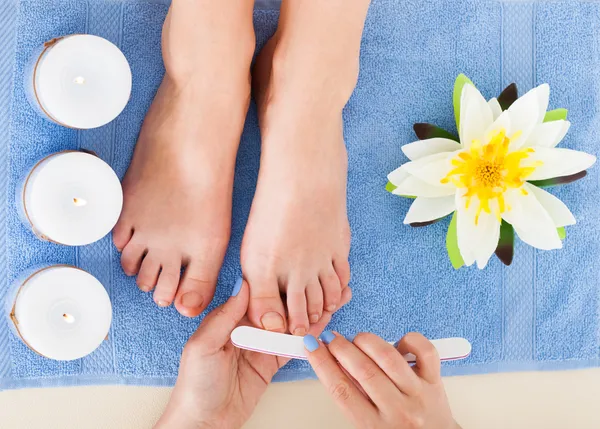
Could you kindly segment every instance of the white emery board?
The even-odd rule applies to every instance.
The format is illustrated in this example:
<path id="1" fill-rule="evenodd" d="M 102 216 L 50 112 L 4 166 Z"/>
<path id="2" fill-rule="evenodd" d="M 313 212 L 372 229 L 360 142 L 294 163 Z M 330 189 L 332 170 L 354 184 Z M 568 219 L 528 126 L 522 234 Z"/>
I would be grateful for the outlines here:
<path id="1" fill-rule="evenodd" d="M 235 329 L 231 335 L 231 342 L 236 347 L 257 352 L 290 358 L 307 360 L 303 337 L 267 331 L 247 326 L 243 326 Z M 464 338 L 446 338 L 431 341 L 437 350 L 441 361 L 447 361 L 463 359 L 469 356 L 472 348 L 470 342 Z M 415 355 L 408 354 L 403 357 L 409 362 L 415 362 Z"/>

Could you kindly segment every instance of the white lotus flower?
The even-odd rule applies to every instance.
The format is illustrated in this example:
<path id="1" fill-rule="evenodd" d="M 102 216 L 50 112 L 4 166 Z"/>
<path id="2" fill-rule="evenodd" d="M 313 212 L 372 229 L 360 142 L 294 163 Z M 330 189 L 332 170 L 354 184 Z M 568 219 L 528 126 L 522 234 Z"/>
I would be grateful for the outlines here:
<path id="1" fill-rule="evenodd" d="M 403 223 L 408 224 L 432 221 L 456 211 L 456 222 L 458 247 L 465 264 L 470 266 L 476 261 L 479 268 L 484 268 L 498 245 L 501 221 L 511 224 L 521 240 L 536 248 L 547 250 L 562 248 L 562 242 L 556 228 L 576 223 L 575 218 L 563 202 L 548 192 L 527 182 L 572 175 L 587 169 L 595 162 L 596 158 L 586 153 L 556 147 L 568 131 L 570 124 L 567 120 L 544 122 L 549 99 L 549 85 L 543 84 L 518 99 L 504 112 L 495 98 L 487 102 L 474 85 L 466 82 L 460 94 L 459 129 L 460 143 L 446 138 L 430 138 L 405 145 L 402 149 L 410 161 L 388 175 L 388 179 L 395 187 L 393 194 L 416 197 Z"/>

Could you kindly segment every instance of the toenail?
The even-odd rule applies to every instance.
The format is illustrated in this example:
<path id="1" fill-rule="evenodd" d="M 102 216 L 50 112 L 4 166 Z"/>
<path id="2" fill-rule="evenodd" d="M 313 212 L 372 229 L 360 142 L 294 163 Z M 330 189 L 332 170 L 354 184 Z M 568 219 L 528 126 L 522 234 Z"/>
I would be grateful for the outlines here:
<path id="1" fill-rule="evenodd" d="M 306 329 L 303 327 L 299 328 L 296 328 L 294 331 L 294 335 L 299 336 L 304 336 L 306 333 Z"/>
<path id="2" fill-rule="evenodd" d="M 188 292 L 183 295 L 181 299 L 181 303 L 184 307 L 191 308 L 196 308 L 201 306 L 203 302 L 203 299 L 201 295 L 195 292 Z"/>
<path id="3" fill-rule="evenodd" d="M 158 300 L 157 302 L 156 300 L 157 305 L 161 307 L 166 307 L 170 305 L 171 304 L 167 301 L 162 300 Z"/>
<path id="4" fill-rule="evenodd" d="M 329 344 L 334 340 L 336 336 L 335 335 L 332 331 L 325 331 L 321 334 L 320 338 L 322 342 L 328 345 Z"/>
<path id="5" fill-rule="evenodd" d="M 337 306 L 334 304 L 333 304 L 327 307 L 328 312 L 329 311 L 332 312 L 336 310 Z"/>
<path id="6" fill-rule="evenodd" d="M 310 315 L 309 319 L 311 323 L 317 323 L 320 319 L 320 315 L 317 313 L 313 313 L 315 314 Z"/>
<path id="7" fill-rule="evenodd" d="M 268 312 L 262 316 L 261 321 L 263 328 L 269 331 L 283 330 L 285 326 L 284 320 L 280 314 L 276 312 Z"/>
<path id="8" fill-rule="evenodd" d="M 148 292 L 152 289 L 151 288 L 150 286 L 142 285 L 138 287 L 144 292 Z"/>

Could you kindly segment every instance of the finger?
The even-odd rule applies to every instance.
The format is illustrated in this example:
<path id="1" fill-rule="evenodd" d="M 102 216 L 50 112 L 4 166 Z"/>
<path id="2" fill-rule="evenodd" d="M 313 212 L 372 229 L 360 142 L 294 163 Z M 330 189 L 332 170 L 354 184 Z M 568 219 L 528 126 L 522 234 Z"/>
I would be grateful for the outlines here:
<path id="1" fill-rule="evenodd" d="M 400 340 L 397 347 L 402 355 L 410 353 L 414 354 L 416 358 L 416 363 L 414 369 L 417 375 L 429 383 L 436 383 L 440 381 L 441 377 L 441 365 L 439 355 L 437 350 L 429 340 L 419 333 L 408 333 Z"/>
<path id="2" fill-rule="evenodd" d="M 330 331 L 326 331 L 320 336 L 324 343 L 328 344 L 328 348 L 331 354 L 336 358 L 339 363 L 359 384 L 376 406 L 380 408 L 391 401 L 396 402 L 402 399 L 401 393 L 378 365 L 353 344 L 342 336 L 334 334 Z"/>
<path id="3" fill-rule="evenodd" d="M 372 419 L 379 413 L 374 405 L 364 396 L 353 382 L 343 371 L 327 348 L 319 343 L 313 335 L 307 335 L 304 340 L 309 362 L 321 382 L 336 403 L 351 420 L 353 420 L 357 427 L 362 427 L 362 421 Z M 359 417 L 359 412 L 362 418 Z"/>
<path id="4" fill-rule="evenodd" d="M 231 333 L 237 326 L 244 317 L 247 311 L 249 296 L 248 286 L 246 282 L 238 279 L 233 290 L 232 297 L 224 304 L 209 313 L 200 325 L 198 329 L 189 340 L 188 344 L 195 344 L 194 347 L 198 347 L 202 354 L 211 354 L 218 351 L 229 343 Z"/>
<path id="5" fill-rule="evenodd" d="M 392 381 L 399 390 L 408 395 L 414 395 L 419 392 L 421 382 L 410 366 L 394 346 L 391 345 L 376 335 L 369 333 L 360 333 L 354 338 L 353 343 L 364 353 L 375 362 Z"/>

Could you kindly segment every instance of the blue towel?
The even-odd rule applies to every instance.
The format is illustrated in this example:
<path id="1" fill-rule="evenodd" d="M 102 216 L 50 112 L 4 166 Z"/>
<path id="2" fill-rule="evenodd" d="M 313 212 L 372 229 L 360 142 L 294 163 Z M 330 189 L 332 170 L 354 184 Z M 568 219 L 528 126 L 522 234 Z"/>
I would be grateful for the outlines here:
<path id="1" fill-rule="evenodd" d="M 392 341 L 415 329 L 432 338 L 464 336 L 474 344 L 469 359 L 444 365 L 445 375 L 521 370 L 563 369 L 598 366 L 600 345 L 599 282 L 600 218 L 596 203 L 600 197 L 598 167 L 582 181 L 552 191 L 568 204 L 579 223 L 569 228 L 563 251 L 540 252 L 518 242 L 513 266 L 504 268 L 495 258 L 483 272 L 471 267 L 454 271 L 447 259 L 444 242 L 447 221 L 417 230 L 401 224 L 410 202 L 385 192 L 386 174 L 407 161 L 399 148 L 413 139 L 412 123 L 426 121 L 453 129 L 451 90 L 456 75 L 462 71 L 471 77 L 487 97 L 495 96 L 508 84 L 515 81 L 523 92 L 544 81 L 552 85 L 551 107 L 567 107 L 573 126 L 563 145 L 599 155 L 600 57 L 600 3 L 581 1 L 528 3 L 479 0 L 374 0 L 369 12 L 363 40 L 360 81 L 344 113 L 345 136 L 349 152 L 349 179 L 348 202 L 353 241 L 351 254 L 353 301 L 336 314 L 330 327 L 348 336 L 367 330 Z M 106 287 L 114 306 L 114 322 L 108 339 L 94 354 L 73 362 L 54 362 L 35 355 L 9 332 L 5 319 L 0 317 L 0 389 L 110 383 L 150 385 L 173 385 L 182 347 L 201 319 L 182 318 L 173 308 L 160 309 L 123 274 L 109 236 L 94 245 L 73 249 L 38 241 L 19 222 L 14 202 L 15 185 L 27 165 L 45 155 L 63 149 L 85 148 L 95 150 L 122 178 L 127 168 L 140 126 L 164 72 L 160 52 L 160 31 L 167 9 L 164 0 L 151 3 L 90 0 L 26 0 L 17 5 L 14 0 L 0 7 L 0 194 L 0 250 L 0 300 L 13 280 L 25 269 L 41 263 L 74 263 L 95 275 Z M 101 129 L 78 132 L 59 127 L 39 117 L 27 103 L 23 88 L 23 72 L 32 50 L 46 40 L 68 33 L 93 33 L 113 41 L 123 50 L 133 68 L 133 98 L 119 119 Z M 256 181 L 260 148 L 255 107 L 250 108 L 237 161 L 231 242 L 211 309 L 226 300 L 239 273 L 239 248 Z M 276 29 L 277 11 L 271 8 L 254 12 L 259 48 Z M 313 377 L 308 364 L 296 360 L 280 371 L 275 379 L 283 381 Z"/>

